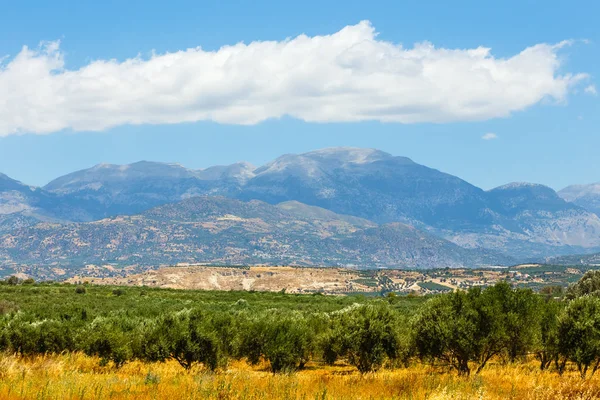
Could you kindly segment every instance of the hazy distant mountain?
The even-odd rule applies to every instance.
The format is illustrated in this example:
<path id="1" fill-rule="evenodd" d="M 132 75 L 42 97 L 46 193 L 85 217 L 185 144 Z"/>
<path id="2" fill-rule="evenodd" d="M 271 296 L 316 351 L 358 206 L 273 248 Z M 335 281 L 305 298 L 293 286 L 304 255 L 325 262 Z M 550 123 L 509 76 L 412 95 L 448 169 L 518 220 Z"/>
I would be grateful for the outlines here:
<path id="1" fill-rule="evenodd" d="M 328 221 L 333 221 L 340 220 L 359 227 L 373 227 L 378 226 L 374 222 L 361 218 L 348 215 L 338 214 L 326 209 L 315 206 L 311 206 L 295 201 L 288 201 L 277 204 L 278 207 L 293 215 L 305 218 L 311 218 Z"/>
<path id="2" fill-rule="evenodd" d="M 14 180 L 3 174 L 0 174 L 0 214 L 11 214 L 34 209 L 36 206 L 44 201 L 45 194 L 41 190 L 25 185 L 18 181 Z"/>
<path id="3" fill-rule="evenodd" d="M 525 210 L 541 210 L 553 212 L 558 211 L 579 209 L 579 208 L 562 200 L 554 190 L 544 185 L 521 182 L 513 182 L 491 190 L 488 192 L 497 204 L 498 210 L 510 217 L 517 215 Z"/>
<path id="4" fill-rule="evenodd" d="M 52 205 L 42 206 L 43 202 L 20 201 L 13 191 L 9 201 L 0 198 L 0 208 L 16 210 L 30 204 L 47 215 L 70 221 L 87 221 L 118 215 L 133 215 L 154 207 L 201 195 L 220 196 L 243 200 L 260 200 L 271 204 L 286 203 L 290 212 L 311 214 L 315 211 L 307 206 L 313 206 L 328 210 L 336 214 L 360 218 L 379 224 L 402 222 L 449 240 L 466 248 L 488 248 L 522 259 L 535 257 L 600 251 L 600 218 L 590 211 L 562 199 L 551 189 L 545 186 L 525 183 L 513 183 L 488 191 L 484 191 L 459 178 L 416 163 L 405 157 L 397 157 L 378 150 L 342 147 L 319 150 L 302 154 L 287 154 L 257 168 L 247 163 L 211 167 L 203 170 L 191 170 L 177 164 L 142 162 L 122 166 L 104 164 L 58 178 L 41 189 L 26 189 L 49 199 L 59 199 L 60 213 Z"/>
<path id="5" fill-rule="evenodd" d="M 600 246 L 600 220 L 598 216 L 560 198 L 555 191 L 546 186 L 526 183 L 510 183 L 487 192 L 494 223 L 485 229 L 478 232 L 460 231 L 449 232 L 444 236 L 448 238 L 452 236 L 453 241 L 467 247 L 482 247 L 494 249 L 526 259 L 551 254 L 565 254 L 580 253 L 587 249 L 591 251 Z"/>
<path id="6" fill-rule="evenodd" d="M 372 265 L 375 260 L 388 260 L 389 266 L 393 266 L 413 268 L 424 268 L 428 266 L 435 266 L 435 268 L 456 267 L 461 263 L 466 266 L 483 265 L 489 266 L 500 265 L 511 265 L 516 261 L 512 258 L 489 251 L 478 249 L 466 249 L 448 241 L 426 233 L 415 228 L 401 223 L 389 223 L 378 227 L 359 231 L 341 241 L 348 254 L 352 255 L 358 265 Z"/>
<path id="7" fill-rule="evenodd" d="M 200 170 L 195 171 L 195 175 L 199 178 L 203 180 L 236 182 L 242 184 L 255 176 L 254 171 L 256 167 L 249 163 L 245 162 L 239 162 L 234 164 L 221 166 L 215 166 Z"/>
<path id="8" fill-rule="evenodd" d="M 84 200 L 103 206 L 93 211 L 96 219 L 117 215 L 131 215 L 159 205 L 175 202 L 195 196 L 211 194 L 235 195 L 246 181 L 254 176 L 252 171 L 256 168 L 248 163 L 242 162 L 225 166 L 216 166 L 201 170 L 191 170 L 177 164 L 142 161 L 128 165 L 101 164 L 85 170 L 75 172 L 56 179 L 44 186 L 44 190 L 65 197 Z"/>
<path id="9" fill-rule="evenodd" d="M 600 182 L 592 184 L 584 185 L 575 185 L 569 186 L 559 191 L 558 194 L 565 200 L 578 205 L 587 210 L 600 215 Z"/>
<path id="10" fill-rule="evenodd" d="M 8 229 L 12 226 L 17 227 L 43 221 L 83 221 L 93 219 L 92 215 L 94 208 L 92 204 L 75 199 L 64 198 L 35 187 L 29 186 L 8 177 L 0 173 L 0 231 Z"/>
<path id="11" fill-rule="evenodd" d="M 16 180 L 12 179 L 6 175 L 1 173 L 0 174 L 0 191 L 8 191 L 13 190 L 20 191 L 30 187 Z"/>
<path id="12" fill-rule="evenodd" d="M 422 228 L 468 248 L 483 247 L 493 249 L 526 259 L 537 255 L 574 253 L 600 247 L 600 219 L 595 215 L 563 200 L 550 188 L 540 185 L 521 183 L 514 183 L 486 192 L 458 178 L 418 164 L 405 157 L 395 157 L 377 150 L 336 148 L 295 155 L 286 155 L 254 171 L 256 176 L 243 187 L 239 197 L 245 199 L 255 198 L 272 203 L 291 199 L 329 209 L 339 213 L 358 216 L 382 223 L 400 221 Z"/>
<path id="13" fill-rule="evenodd" d="M 56 179 L 44 186 L 45 190 L 58 195 L 98 203 L 104 206 L 99 209 L 95 219 L 124 214 L 134 214 L 162 204 L 179 201 L 183 199 L 208 193 L 215 186 L 213 182 L 201 179 L 196 172 L 185 168 L 177 164 L 169 164 L 143 161 L 128 165 L 121 165 L 101 164 L 86 170 L 78 171 Z"/>
<path id="14" fill-rule="evenodd" d="M 258 199 L 273 204 L 292 200 L 329 209 L 334 212 L 366 218 L 378 222 L 409 221 L 416 220 L 432 226 L 461 225 L 484 225 L 490 222 L 486 215 L 478 211 L 485 206 L 485 192 L 456 177 L 419 165 L 404 157 L 395 157 L 383 152 L 371 149 L 335 148 L 321 150 L 298 155 L 285 155 L 259 168 L 244 163 L 213 167 L 198 171 L 188 169 L 176 164 L 141 162 L 129 165 L 99 165 L 90 169 L 76 172 L 50 182 L 44 189 L 51 192 L 99 202 L 105 206 L 104 214 L 97 217 L 140 212 L 151 207 L 199 195 L 223 195 L 244 200 Z"/>
<path id="15" fill-rule="evenodd" d="M 562 265 L 585 266 L 600 266 L 600 251 L 599 253 L 587 254 L 581 254 L 569 255 L 552 258 L 546 260 L 547 263 L 555 265 Z"/>
<path id="16" fill-rule="evenodd" d="M 220 197 L 198 197 L 154 208 L 139 215 L 116 217 L 93 222 L 64 225 L 45 223 L 13 230 L 0 236 L 0 264 L 11 266 L 22 264 L 35 265 L 47 276 L 51 276 L 50 269 L 60 267 L 73 274 L 88 264 L 101 265 L 111 263 L 123 266 L 133 265 L 139 267 L 186 262 L 192 263 L 237 264 L 349 265 L 365 267 L 396 267 L 411 268 L 470 267 L 513 263 L 512 259 L 488 251 L 464 249 L 447 241 L 399 223 L 377 226 L 370 222 L 354 218 L 355 224 L 326 210 L 319 211 L 313 206 L 308 216 L 295 212 L 301 206 L 295 204 L 291 212 L 288 204 L 280 207 L 257 201 L 244 202 Z"/>
<path id="17" fill-rule="evenodd" d="M 298 155 L 285 155 L 255 171 L 256 176 L 243 187 L 239 199 L 258 199 L 272 203 L 292 200 L 329 209 L 338 213 L 358 216 L 381 223 L 399 221 L 409 222 L 416 221 L 435 227 L 485 225 L 490 222 L 488 216 L 479 212 L 485 205 L 485 192 L 458 178 L 418 164 L 405 157 L 395 157 L 383 152 L 370 149 L 336 148 L 316 151 Z"/>
<path id="18" fill-rule="evenodd" d="M 560 198 L 555 191 L 548 187 L 541 185 L 520 183 L 507 185 L 490 191 L 495 201 L 499 201 L 503 207 L 503 226 L 509 228 L 514 232 L 527 234 L 532 237 L 532 241 L 547 243 L 554 246 L 566 245 L 570 246 L 593 247 L 600 245 L 600 220 L 598 216 Z"/>

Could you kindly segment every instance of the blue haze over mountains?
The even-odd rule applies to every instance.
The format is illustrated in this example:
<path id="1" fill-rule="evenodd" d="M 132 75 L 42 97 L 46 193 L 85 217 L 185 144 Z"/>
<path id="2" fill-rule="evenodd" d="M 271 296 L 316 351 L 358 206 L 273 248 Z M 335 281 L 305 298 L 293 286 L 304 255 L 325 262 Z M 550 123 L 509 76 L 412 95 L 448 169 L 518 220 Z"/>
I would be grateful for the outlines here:
<path id="1" fill-rule="evenodd" d="M 142 265 L 188 262 L 296 264 L 301 265 L 349 265 L 361 267 L 403 267 L 418 268 L 476 266 L 514 263 L 556 256 L 600 252 L 600 190 L 594 185 L 569 187 L 558 193 L 543 185 L 515 182 L 486 192 L 459 178 L 378 150 L 353 148 L 330 148 L 302 154 L 288 154 L 258 168 L 245 162 L 193 171 L 178 165 L 143 161 L 129 165 L 100 165 L 57 178 L 42 188 L 33 188 L 0 174 L 0 265 L 32 264 L 42 266 L 97 264 L 108 262 Z M 162 232 L 164 239 L 151 236 Z M 128 256 L 140 253 L 135 260 Z"/>

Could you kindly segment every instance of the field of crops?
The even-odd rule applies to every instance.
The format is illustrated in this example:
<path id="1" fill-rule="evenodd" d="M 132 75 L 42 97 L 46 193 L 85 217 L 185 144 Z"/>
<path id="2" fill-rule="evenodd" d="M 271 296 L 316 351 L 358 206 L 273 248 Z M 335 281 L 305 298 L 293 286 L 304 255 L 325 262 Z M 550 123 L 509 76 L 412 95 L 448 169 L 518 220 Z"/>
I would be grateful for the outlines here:
<path id="1" fill-rule="evenodd" d="M 235 291 L 193 291 L 131 287 L 38 283 L 10 278 L 0 284 L 0 399 L 111 399 L 118 398 L 263 399 L 535 399 L 592 399 L 600 397 L 600 374 L 594 374 L 600 363 L 600 272 L 591 272 L 558 298 L 552 290 L 542 294 L 500 283 L 493 286 L 426 297 L 389 294 L 382 296 L 335 296 Z"/>

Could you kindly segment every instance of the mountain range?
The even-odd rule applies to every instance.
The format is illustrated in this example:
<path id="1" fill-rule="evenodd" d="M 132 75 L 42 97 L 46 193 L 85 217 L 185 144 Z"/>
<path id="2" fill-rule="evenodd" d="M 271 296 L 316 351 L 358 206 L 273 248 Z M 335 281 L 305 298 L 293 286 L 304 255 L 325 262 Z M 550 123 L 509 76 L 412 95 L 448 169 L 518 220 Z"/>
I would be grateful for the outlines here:
<path id="1" fill-rule="evenodd" d="M 295 202 L 286 202 L 275 206 L 258 200 L 245 201 L 211 196 L 193 198 L 153 208 L 137 215 L 113 217 L 91 222 L 71 224 L 42 223 L 16 229 L 0 237 L 0 264 L 35 266 L 36 276 L 52 277 L 54 270 L 70 277 L 88 264 L 127 266 L 143 269 L 150 266 L 169 265 L 184 263 L 207 263 L 219 265 L 242 265 L 255 264 L 317 266 L 342 266 L 380 268 L 435 268 L 492 265 L 514 262 L 511 258 L 486 250 L 465 248 L 401 223 L 392 223 L 381 225 L 355 217 L 338 215 L 329 211 Z"/>
<path id="2" fill-rule="evenodd" d="M 144 161 L 128 165 L 103 164 L 57 178 L 42 188 L 31 187 L 0 174 L 0 263 L 4 265 L 48 265 L 115 262 L 143 265 L 186 262 L 297 264 L 302 265 L 354 265 L 360 267 L 391 267 L 474 266 L 516 262 L 571 254 L 600 252 L 599 185 L 569 187 L 557 193 L 547 186 L 527 183 L 513 183 L 485 191 L 459 178 L 379 150 L 354 148 L 329 148 L 302 154 L 286 154 L 258 168 L 245 162 L 199 170 L 188 169 L 180 165 Z M 217 233 L 206 227 L 228 214 L 237 223 Z M 217 211 L 208 219 L 194 220 L 208 204 Z M 268 252 L 260 246 L 272 236 L 277 243 Z M 270 228 L 258 235 L 254 230 L 266 223 Z M 257 214 L 243 215 L 250 204 Z M 83 234 L 88 245 L 76 244 Z M 254 226 L 238 219 L 255 221 Z M 184 245 L 177 248 L 175 237 Z M 142 254 L 134 262 L 133 254 Z"/>

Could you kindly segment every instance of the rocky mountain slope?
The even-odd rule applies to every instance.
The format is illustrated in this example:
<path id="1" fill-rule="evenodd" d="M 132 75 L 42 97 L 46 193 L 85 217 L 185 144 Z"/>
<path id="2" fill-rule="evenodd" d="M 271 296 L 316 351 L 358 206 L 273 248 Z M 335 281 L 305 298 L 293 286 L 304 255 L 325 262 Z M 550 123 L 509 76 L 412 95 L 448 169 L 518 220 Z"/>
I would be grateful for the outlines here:
<path id="1" fill-rule="evenodd" d="M 576 265 L 593 266 L 600 266 L 600 253 L 595 253 L 593 254 L 584 254 L 570 255 L 551 258 L 545 261 L 548 263 L 555 265 L 563 265 L 572 266 Z"/>
<path id="2" fill-rule="evenodd" d="M 465 247 L 481 247 L 499 250 L 521 257 L 525 260 L 552 254 L 573 254 L 598 248 L 600 235 L 600 220 L 598 216 L 560 198 L 554 190 L 542 185 L 523 183 L 511 183 L 487 192 L 490 216 L 494 220 L 491 225 L 479 230 L 460 230 L 437 232 L 443 236 Z"/>
<path id="3" fill-rule="evenodd" d="M 395 157 L 383 152 L 369 149 L 336 148 L 316 151 L 298 155 L 285 155 L 256 170 L 254 178 L 248 181 L 236 197 L 243 199 L 258 199 L 271 203 L 294 200 L 332 210 L 337 213 L 359 216 L 380 223 L 399 221 L 409 222 L 418 221 L 433 227 L 481 226 L 491 223 L 487 215 L 479 212 L 485 205 L 485 192 L 458 178 L 418 164 L 405 157 Z"/>
<path id="4" fill-rule="evenodd" d="M 73 196 L 61 196 L 40 188 L 29 186 L 8 177 L 0 173 L 0 231 L 8 229 L 12 226 L 18 227 L 24 224 L 36 223 L 40 221 L 80 221 L 93 220 L 99 206 L 92 201 L 82 200 Z"/>
<path id="5" fill-rule="evenodd" d="M 14 180 L 3 174 L 0 174 L 0 215 L 12 214 L 26 212 L 33 213 L 38 210 L 45 208 L 50 208 L 54 205 L 52 195 L 38 188 L 28 186 L 18 181 Z"/>
<path id="6" fill-rule="evenodd" d="M 156 206 L 198 195 L 219 195 L 246 200 L 257 199 L 273 204 L 292 200 L 329 209 L 335 212 L 369 219 L 379 223 L 416 220 L 432 226 L 459 225 L 485 225 L 490 222 L 486 215 L 478 212 L 485 204 L 485 192 L 460 179 L 415 163 L 404 157 L 395 157 L 383 152 L 371 149 L 333 148 L 296 155 L 285 155 L 259 168 L 244 163 L 210 168 L 198 171 L 186 169 L 180 165 L 144 162 L 121 166 L 103 164 L 56 179 L 43 188 L 48 192 L 96 202 L 105 205 L 104 216 L 135 213 Z"/>
<path id="7" fill-rule="evenodd" d="M 180 201 L 197 196 L 219 196 L 246 201 L 260 200 L 273 205 L 283 202 L 290 212 L 305 214 L 331 212 L 370 221 L 376 224 L 399 222 L 413 226 L 466 248 L 488 248 L 522 260 L 557 255 L 600 251 L 600 218 L 595 213 L 576 204 L 566 201 L 550 188 L 541 185 L 516 183 L 485 191 L 459 178 L 416 163 L 405 157 L 398 157 L 373 149 L 345 148 L 329 148 L 301 154 L 286 154 L 258 168 L 246 163 L 212 167 L 202 170 L 191 170 L 176 164 L 141 162 L 123 166 L 103 164 L 58 178 L 39 190 L 27 187 L 26 191 L 0 187 L 0 232 L 28 225 L 42 219 L 58 222 L 92 221 L 119 215 L 134 215 L 155 207 Z"/>
<path id="8" fill-rule="evenodd" d="M 600 182 L 586 185 L 571 185 L 559 191 L 558 194 L 565 200 L 574 203 L 587 210 L 600 215 Z"/>
<path id="9" fill-rule="evenodd" d="M 289 204 L 275 206 L 256 200 L 247 202 L 219 197 L 195 197 L 183 201 L 154 208 L 138 215 L 115 217 L 87 223 L 58 224 L 44 223 L 15 229 L 0 235 L 0 264 L 14 268 L 24 264 L 35 266 L 51 277 L 53 268 L 76 273 L 87 264 L 143 267 L 182 263 L 204 263 L 230 265 L 247 264 L 349 266 L 384 268 L 434 268 L 506 264 L 515 262 L 508 257 L 479 249 L 467 249 L 400 223 L 394 223 L 378 226 L 371 222 L 353 217 L 339 216 L 331 212 L 310 207 L 311 213 L 297 213 L 297 204 L 290 210 Z"/>
<path id="10" fill-rule="evenodd" d="M 51 182 L 42 189 L 63 198 L 77 199 L 85 203 L 99 204 L 101 206 L 91 211 L 95 220 L 116 215 L 132 215 L 159 205 L 179 201 L 183 199 L 208 193 L 212 190 L 215 185 L 212 180 L 201 179 L 195 171 L 189 170 L 177 164 L 167 164 L 142 161 L 129 165 L 121 165 L 101 164 L 89 169 L 72 173 L 59 178 Z M 210 174 L 209 175 L 221 176 L 221 174 Z"/>

